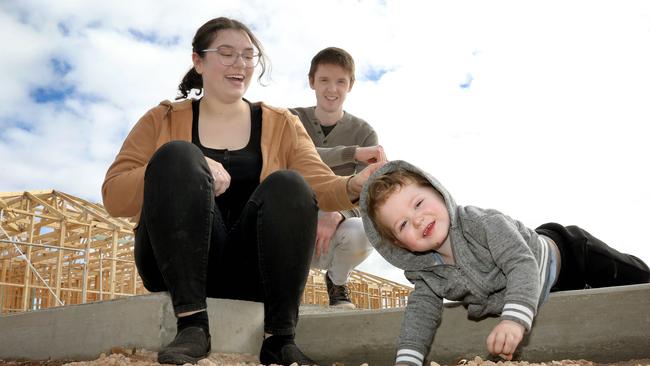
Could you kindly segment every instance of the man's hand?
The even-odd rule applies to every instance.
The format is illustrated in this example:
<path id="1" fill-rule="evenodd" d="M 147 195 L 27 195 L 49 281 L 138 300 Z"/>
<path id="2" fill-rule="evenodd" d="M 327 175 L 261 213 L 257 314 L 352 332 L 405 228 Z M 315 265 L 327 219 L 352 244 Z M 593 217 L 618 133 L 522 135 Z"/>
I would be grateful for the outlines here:
<path id="1" fill-rule="evenodd" d="M 207 163 L 210 171 L 213 178 L 213 192 L 215 197 L 216 197 L 224 193 L 229 187 L 231 180 L 229 173 L 225 169 L 222 164 L 212 159 L 205 157 Z"/>
<path id="2" fill-rule="evenodd" d="M 506 360 L 512 360 L 513 355 L 522 339 L 524 334 L 525 329 L 524 326 L 516 322 L 509 320 L 501 320 L 494 328 L 486 340 L 487 349 L 491 354 L 499 356 Z"/>
<path id="3" fill-rule="evenodd" d="M 343 217 L 341 213 L 337 212 L 327 212 L 319 211 L 315 251 L 315 256 L 319 258 L 321 254 L 326 254 L 329 248 L 330 241 Z"/>
<path id="4" fill-rule="evenodd" d="M 385 153 L 381 145 L 375 145 L 377 146 L 361 147 L 356 148 L 354 157 L 357 161 L 369 164 L 380 162 L 386 162 L 387 160 Z"/>

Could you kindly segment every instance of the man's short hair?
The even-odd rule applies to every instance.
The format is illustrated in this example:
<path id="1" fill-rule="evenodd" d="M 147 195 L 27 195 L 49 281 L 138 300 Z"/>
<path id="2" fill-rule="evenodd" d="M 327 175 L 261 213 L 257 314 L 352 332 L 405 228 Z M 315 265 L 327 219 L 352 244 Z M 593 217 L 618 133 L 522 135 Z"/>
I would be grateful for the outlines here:
<path id="1" fill-rule="evenodd" d="M 330 64 L 339 66 L 349 73 L 350 79 L 350 83 L 353 84 L 355 80 L 355 64 L 351 55 L 346 51 L 340 48 L 334 47 L 328 47 L 317 53 L 312 59 L 310 69 L 308 74 L 310 82 L 314 81 L 315 74 L 319 65 L 324 64 Z"/>

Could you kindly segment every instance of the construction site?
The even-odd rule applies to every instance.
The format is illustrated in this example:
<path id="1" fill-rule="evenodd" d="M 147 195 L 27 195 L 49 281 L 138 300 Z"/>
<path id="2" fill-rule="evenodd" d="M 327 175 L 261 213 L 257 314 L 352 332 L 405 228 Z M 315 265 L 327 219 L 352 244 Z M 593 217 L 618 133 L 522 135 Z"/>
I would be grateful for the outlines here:
<path id="1" fill-rule="evenodd" d="M 155 365 L 155 351 L 174 338 L 175 321 L 169 297 L 166 293 L 149 294 L 143 287 L 133 260 L 133 223 L 125 219 L 110 217 L 101 205 L 57 190 L 0 193 L 0 360 L 85 360 L 96 365 Z M 637 359 L 638 363 L 618 363 L 622 365 L 650 364 L 650 284 L 555 293 L 538 316 L 533 330 L 524 340 L 516 358 L 533 362 L 585 359 L 592 360 L 587 365 Z M 306 284 L 295 342 L 322 365 L 347 364 L 389 365 L 394 361 L 395 343 L 411 288 L 368 273 L 356 271 L 351 275 L 350 290 L 356 310 L 340 310 L 329 308 L 323 272 L 312 269 Z M 255 365 L 263 334 L 263 304 L 236 300 L 208 299 L 213 354 L 204 366 L 223 365 Z M 446 303 L 443 320 L 435 340 L 435 361 L 441 364 L 491 365 L 485 350 L 485 336 L 499 319 L 490 318 L 477 322 L 468 320 L 465 308 L 454 303 Z M 224 361 L 223 355 L 234 355 L 236 361 Z M 551 365 L 576 364 L 570 361 Z"/>
<path id="2" fill-rule="evenodd" d="M 133 256 L 134 223 L 126 219 L 110 217 L 103 206 L 59 191 L 48 190 L 7 193 L 0 193 L 0 294 L 1 314 L 6 314 L 44 309 L 56 306 L 72 305 L 139 295 L 148 293 L 138 275 Z M 355 271 L 351 274 L 350 287 L 352 302 L 360 309 L 383 309 L 404 307 L 411 288 L 368 273 Z M 303 296 L 303 304 L 328 305 L 328 298 L 322 270 L 311 270 L 308 278 Z"/>

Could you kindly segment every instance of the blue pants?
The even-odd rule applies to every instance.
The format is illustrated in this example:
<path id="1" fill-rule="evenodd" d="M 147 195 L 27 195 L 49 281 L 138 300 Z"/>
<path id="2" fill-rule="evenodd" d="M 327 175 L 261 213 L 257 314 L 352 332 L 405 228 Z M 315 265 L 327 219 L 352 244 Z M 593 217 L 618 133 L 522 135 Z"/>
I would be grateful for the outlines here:
<path id="1" fill-rule="evenodd" d="M 206 308 L 206 297 L 227 298 L 263 302 L 265 311 L 265 332 L 278 335 L 293 334 L 297 322 L 299 305 L 306 281 L 316 236 L 317 206 L 313 193 L 303 178 L 294 171 L 277 171 L 261 182 L 247 202 L 238 221 L 231 228 L 226 228 L 216 203 L 212 188 L 212 177 L 203 155 L 199 148 L 189 142 L 173 141 L 162 146 L 151 158 L 145 174 L 143 207 L 135 239 L 135 262 L 145 287 L 152 292 L 169 291 L 176 314 Z"/>

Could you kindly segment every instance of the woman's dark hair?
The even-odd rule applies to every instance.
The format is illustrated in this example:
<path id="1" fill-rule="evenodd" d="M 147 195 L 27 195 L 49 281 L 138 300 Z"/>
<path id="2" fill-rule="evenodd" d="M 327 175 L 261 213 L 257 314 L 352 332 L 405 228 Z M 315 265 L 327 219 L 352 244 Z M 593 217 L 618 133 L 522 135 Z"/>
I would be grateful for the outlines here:
<path id="1" fill-rule="evenodd" d="M 204 55 L 201 51 L 208 48 L 216 37 L 219 31 L 231 29 L 244 31 L 247 34 L 260 56 L 259 64 L 261 67 L 261 72 L 258 78 L 259 83 L 267 70 L 267 65 L 270 70 L 270 61 L 266 56 L 260 42 L 246 25 L 236 20 L 224 17 L 218 17 L 207 22 L 198 29 L 192 41 L 192 51 L 196 53 L 203 59 Z M 179 95 L 176 99 L 180 99 L 187 98 L 192 89 L 197 89 L 199 95 L 202 93 L 203 85 L 202 77 L 196 71 L 193 66 L 185 75 L 178 87 Z"/>

